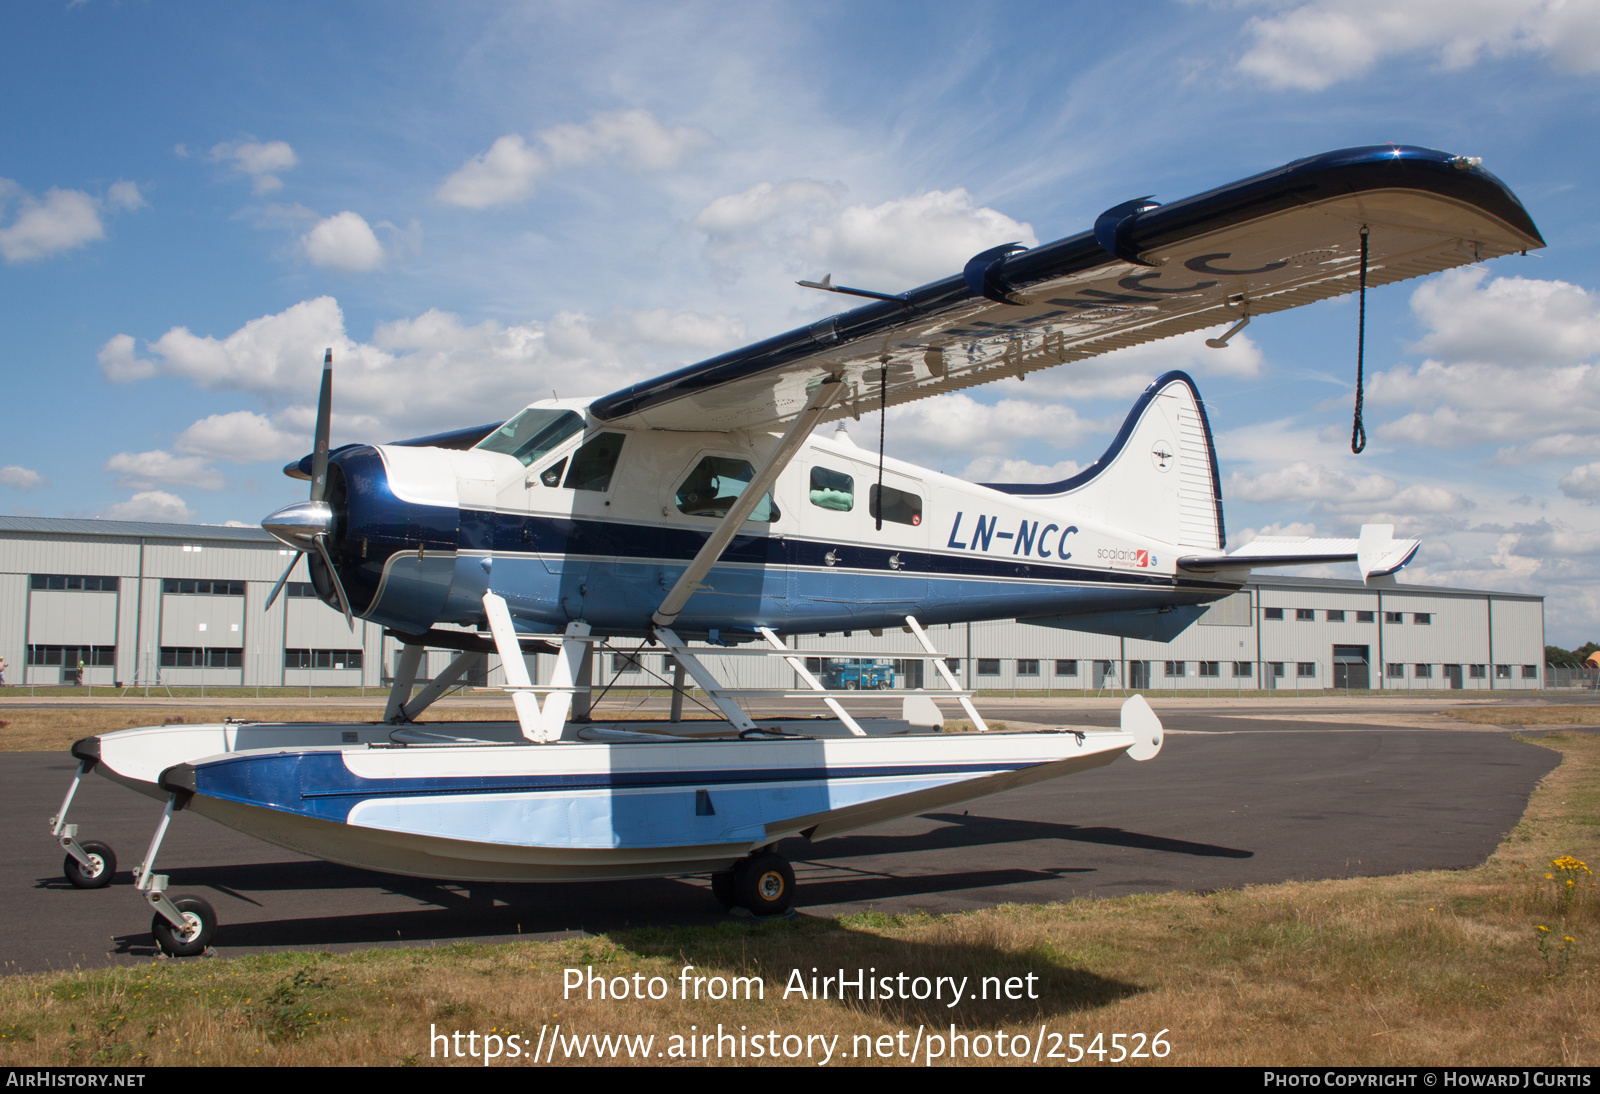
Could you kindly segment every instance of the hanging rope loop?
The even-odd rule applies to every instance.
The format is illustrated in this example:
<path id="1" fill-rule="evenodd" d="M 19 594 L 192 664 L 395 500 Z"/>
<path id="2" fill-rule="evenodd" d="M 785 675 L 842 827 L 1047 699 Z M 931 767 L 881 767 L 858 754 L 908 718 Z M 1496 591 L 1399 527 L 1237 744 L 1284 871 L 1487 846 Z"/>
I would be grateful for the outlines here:
<path id="1" fill-rule="evenodd" d="M 1368 242 L 1369 230 L 1367 224 L 1360 228 L 1360 272 L 1358 338 L 1358 364 L 1351 449 L 1353 454 L 1360 454 L 1366 446 L 1367 436 L 1363 421 L 1364 381 L 1364 346 L 1365 296 L 1368 274 Z"/>

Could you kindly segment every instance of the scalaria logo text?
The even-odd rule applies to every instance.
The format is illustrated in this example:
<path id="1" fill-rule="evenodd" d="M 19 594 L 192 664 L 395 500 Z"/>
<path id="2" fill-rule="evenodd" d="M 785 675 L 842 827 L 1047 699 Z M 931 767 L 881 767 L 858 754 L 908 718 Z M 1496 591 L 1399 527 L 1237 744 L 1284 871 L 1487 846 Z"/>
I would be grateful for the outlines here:
<path id="1" fill-rule="evenodd" d="M 1152 561 L 1148 549 L 1129 549 L 1101 548 L 1097 551 L 1097 557 L 1104 560 L 1142 568 L 1148 567 Z"/>

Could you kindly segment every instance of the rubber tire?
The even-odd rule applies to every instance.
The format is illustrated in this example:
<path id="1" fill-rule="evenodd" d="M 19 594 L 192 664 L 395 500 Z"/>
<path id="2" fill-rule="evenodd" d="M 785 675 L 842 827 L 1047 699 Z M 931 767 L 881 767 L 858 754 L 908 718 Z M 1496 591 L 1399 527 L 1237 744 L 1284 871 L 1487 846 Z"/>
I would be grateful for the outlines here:
<path id="1" fill-rule="evenodd" d="M 886 679 L 878 681 L 877 688 L 879 690 L 889 690 L 892 682 Z"/>
<path id="2" fill-rule="evenodd" d="M 109 845 L 94 841 L 87 841 L 79 845 L 92 859 L 97 858 L 101 861 L 100 870 L 90 873 L 70 854 L 65 857 L 63 867 L 64 876 L 75 887 L 81 889 L 94 889 L 109 886 L 116 871 L 116 857 Z"/>
<path id="3" fill-rule="evenodd" d="M 189 957 L 202 955 L 208 947 L 217 925 L 216 913 L 208 902 L 198 897 L 184 897 L 173 902 L 177 909 L 188 917 L 193 916 L 192 933 L 185 938 L 158 911 L 152 919 L 152 932 L 160 949 L 171 957 Z"/>
<path id="4" fill-rule="evenodd" d="M 794 904 L 795 880 L 793 869 L 784 857 L 773 852 L 757 852 L 745 859 L 736 871 L 735 888 L 738 904 L 759 917 L 782 915 L 790 910 Z"/>
<path id="5" fill-rule="evenodd" d="M 852 679 L 845 681 L 844 686 L 845 690 L 859 690 L 859 681 Z"/>
<path id="6" fill-rule="evenodd" d="M 729 870 L 713 873 L 711 877 L 711 893 L 725 911 L 730 911 L 738 905 L 736 886 L 736 871 Z"/>

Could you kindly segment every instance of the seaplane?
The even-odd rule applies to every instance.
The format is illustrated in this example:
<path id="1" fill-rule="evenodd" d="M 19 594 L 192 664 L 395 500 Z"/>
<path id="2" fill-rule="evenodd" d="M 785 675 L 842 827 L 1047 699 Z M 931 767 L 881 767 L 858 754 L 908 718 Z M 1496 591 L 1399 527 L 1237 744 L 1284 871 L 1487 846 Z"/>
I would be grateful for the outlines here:
<path id="1" fill-rule="evenodd" d="M 1143 196 L 1106 210 L 1088 231 L 1029 249 L 1013 243 L 980 252 L 954 275 L 898 293 L 836 286 L 830 276 L 801 285 L 866 301 L 850 310 L 596 398 L 540 400 L 495 423 L 416 439 L 330 448 L 333 355 L 324 358 L 313 453 L 285 470 L 310 482 L 308 499 L 272 513 L 262 526 L 295 553 L 267 605 L 304 557 L 316 595 L 347 617 L 375 621 L 405 644 L 383 721 L 349 726 L 239 723 L 138 727 L 77 742 L 78 770 L 51 825 L 74 885 L 108 884 L 116 855 L 66 821 L 74 792 L 91 771 L 167 803 L 135 878 L 161 949 L 178 956 L 204 952 L 218 921 L 201 897 L 171 898 L 155 859 L 174 815 L 190 811 L 297 853 L 382 872 L 464 881 L 546 881 L 707 875 L 721 904 L 762 917 L 789 913 L 796 899 L 793 869 L 774 845 L 792 838 L 815 840 L 1161 750 L 1163 727 L 1141 695 L 1126 700 L 1119 728 L 992 733 L 928 636 L 928 625 L 997 619 L 1137 637 L 1171 638 L 1259 567 L 1354 561 L 1368 582 L 1389 581 L 1419 548 L 1387 526 L 1363 526 L 1358 539 L 1259 538 L 1228 553 L 1217 459 L 1205 405 L 1189 375 L 1169 371 L 1149 384 L 1098 461 L 1058 483 L 971 483 L 910 464 L 816 431 L 828 422 L 1085 360 L 1112 350 L 1224 325 L 1218 348 L 1252 320 L 1297 306 L 1544 245 L 1520 201 L 1473 157 L 1386 144 L 1320 154 L 1166 205 Z M 914 634 L 943 686 L 905 694 L 900 719 L 858 717 L 811 672 L 790 638 L 890 628 Z M 635 653 L 651 645 L 671 660 L 672 720 L 606 724 L 587 710 L 596 650 Z M 727 686 L 707 662 L 737 654 L 785 658 L 802 684 L 778 699 L 822 704 L 831 716 L 755 719 L 746 706 L 767 693 Z M 514 721 L 421 724 L 424 710 L 489 654 L 503 665 Z M 974 732 L 946 732 L 936 698 L 959 704 Z M 432 681 L 416 676 L 427 647 L 456 653 Z M 539 650 L 556 654 L 548 681 L 535 685 L 525 659 Z M 715 721 L 680 720 L 685 692 L 715 712 Z"/>

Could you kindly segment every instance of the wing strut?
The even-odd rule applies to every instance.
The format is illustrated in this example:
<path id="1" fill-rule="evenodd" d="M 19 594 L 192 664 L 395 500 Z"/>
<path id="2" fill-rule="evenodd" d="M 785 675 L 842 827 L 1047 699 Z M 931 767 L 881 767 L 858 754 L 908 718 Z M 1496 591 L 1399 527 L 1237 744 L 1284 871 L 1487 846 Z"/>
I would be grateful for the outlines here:
<path id="1" fill-rule="evenodd" d="M 652 622 L 658 628 L 670 627 L 755 507 L 765 495 L 832 404 L 842 393 L 845 386 L 837 376 L 828 376 L 813 388 L 804 407 L 790 425 L 780 441 L 677 580 L 653 615 Z"/>

